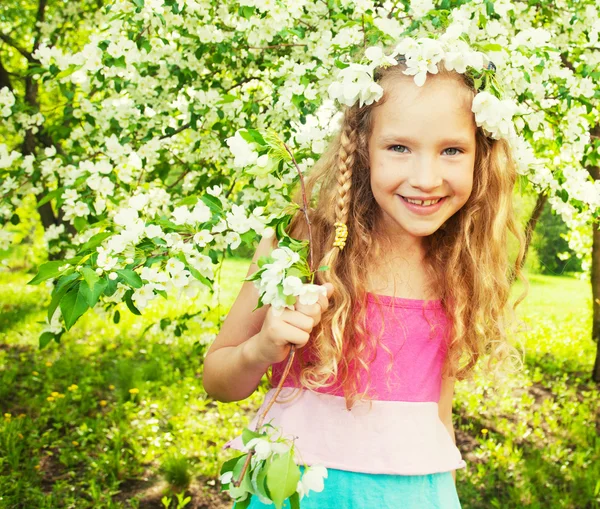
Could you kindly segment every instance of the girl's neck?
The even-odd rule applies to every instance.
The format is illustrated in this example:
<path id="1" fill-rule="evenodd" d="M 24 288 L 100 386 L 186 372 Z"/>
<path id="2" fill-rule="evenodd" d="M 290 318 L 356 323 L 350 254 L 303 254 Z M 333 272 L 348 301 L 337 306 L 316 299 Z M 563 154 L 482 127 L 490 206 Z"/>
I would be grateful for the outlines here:
<path id="1" fill-rule="evenodd" d="M 369 267 L 366 272 L 366 281 L 367 289 L 370 293 L 415 299 L 423 299 L 427 300 L 440 298 L 431 288 L 431 284 L 421 252 L 415 250 L 407 252 L 402 250 L 391 251 L 385 245 L 376 250 L 376 254 L 373 258 L 374 262 Z"/>

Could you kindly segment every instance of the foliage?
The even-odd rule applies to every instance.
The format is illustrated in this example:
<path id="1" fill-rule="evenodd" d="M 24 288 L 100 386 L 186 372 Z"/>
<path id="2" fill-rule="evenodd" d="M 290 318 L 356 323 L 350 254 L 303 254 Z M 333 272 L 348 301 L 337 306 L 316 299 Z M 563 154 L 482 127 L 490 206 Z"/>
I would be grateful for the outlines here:
<path id="1" fill-rule="evenodd" d="M 123 318 L 114 308 L 123 301 L 130 313 L 140 314 L 156 296 L 193 295 L 214 287 L 215 270 L 225 255 L 265 234 L 288 204 L 291 190 L 298 182 L 295 170 L 282 168 L 278 179 L 257 152 L 253 169 L 242 174 L 240 161 L 255 154 L 226 149 L 226 140 L 252 126 L 277 131 L 296 155 L 302 171 L 308 170 L 323 151 L 340 117 L 326 93 L 336 69 L 358 54 L 364 46 L 392 44 L 405 31 L 414 35 L 447 27 L 461 31 L 472 44 L 484 45 L 503 77 L 505 89 L 518 104 L 519 159 L 523 184 L 550 195 L 549 201 L 569 225 L 589 222 L 599 211 L 600 192 L 582 165 L 598 164 L 600 140 L 589 135 L 598 120 L 598 11 L 593 1 L 569 0 L 558 5 L 541 2 L 438 1 L 386 2 L 339 0 L 288 3 L 245 0 L 224 3 L 207 0 L 119 0 L 107 3 L 69 2 L 69 6 L 23 1 L 2 7 L 0 22 L 0 177 L 0 241 L 4 247 L 17 240 L 11 228 L 22 220 L 17 209 L 28 195 L 37 201 L 50 254 L 63 263 L 44 266 L 42 278 L 53 282 L 55 290 L 39 345 L 57 340 L 85 314 L 96 308 L 112 313 L 114 322 Z"/>
<path id="2" fill-rule="evenodd" d="M 218 477 L 220 464 L 236 454 L 222 449 L 223 443 L 242 432 L 264 398 L 265 386 L 245 402 L 223 404 L 209 399 L 201 388 L 202 356 L 211 337 L 199 338 L 216 330 L 208 322 L 192 320 L 187 331 L 176 337 L 172 326 L 162 331 L 157 323 L 140 339 L 143 329 L 165 315 L 175 322 L 183 310 L 192 314 L 206 303 L 183 299 L 177 303 L 162 300 L 152 303 L 141 318 L 125 313 L 118 325 L 92 311 L 73 327 L 73 340 L 40 351 L 36 348 L 49 291 L 43 286 L 23 286 L 29 275 L 0 272 L 0 333 L 4 337 L 0 352 L 0 506 L 8 508 L 29 507 L 52 509 L 59 507 L 97 508 L 158 506 L 165 495 L 174 509 L 178 503 L 171 493 L 159 493 L 159 468 L 170 447 L 188 459 L 192 481 L 186 497 L 193 495 L 194 504 L 218 508 Z M 525 332 L 526 370 L 499 385 L 476 375 L 474 382 L 458 384 L 454 408 L 457 444 L 469 466 L 457 472 L 457 489 L 464 508 L 543 506 L 572 509 L 599 505 L 600 451 L 595 426 L 600 399 L 588 377 L 594 358 L 594 344 L 587 339 L 591 318 L 591 298 L 588 284 L 571 278 L 528 275 L 532 283 L 530 294 L 519 310 L 529 329 Z M 219 304 L 208 318 L 216 324 L 233 302 L 248 268 L 248 260 L 226 260 L 219 290 Z M 231 507 L 231 502 L 221 501 L 222 507 Z"/>
<path id="3" fill-rule="evenodd" d="M 542 273 L 559 275 L 565 272 L 580 272 L 582 268 L 581 262 L 570 248 L 566 239 L 569 229 L 560 216 L 556 215 L 551 209 L 545 207 L 537 224 L 532 244 L 538 254 Z"/>

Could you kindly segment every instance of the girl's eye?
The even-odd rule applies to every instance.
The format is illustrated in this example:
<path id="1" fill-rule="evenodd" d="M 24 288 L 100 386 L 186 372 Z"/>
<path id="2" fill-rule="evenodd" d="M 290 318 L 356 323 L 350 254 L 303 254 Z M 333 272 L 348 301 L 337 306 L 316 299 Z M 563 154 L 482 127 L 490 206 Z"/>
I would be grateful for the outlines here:
<path id="1" fill-rule="evenodd" d="M 446 155 L 456 155 L 462 152 L 461 150 L 453 147 L 452 148 L 448 148 L 444 150 L 444 152 L 449 151 L 454 151 L 453 153 L 449 153 Z"/>
<path id="2" fill-rule="evenodd" d="M 400 145 L 394 145 L 390 147 L 391 150 L 400 153 L 406 153 L 407 150 L 408 152 L 408 148 L 406 146 Z"/>

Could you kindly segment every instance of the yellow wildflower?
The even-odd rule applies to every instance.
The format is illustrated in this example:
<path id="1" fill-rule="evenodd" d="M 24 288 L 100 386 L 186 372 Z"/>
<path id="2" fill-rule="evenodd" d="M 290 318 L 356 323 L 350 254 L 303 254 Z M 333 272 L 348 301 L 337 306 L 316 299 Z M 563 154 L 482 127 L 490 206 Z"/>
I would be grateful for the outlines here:
<path id="1" fill-rule="evenodd" d="M 137 388 L 133 388 L 129 390 L 129 393 L 134 394 L 135 394 L 139 393 L 139 389 Z"/>
<path id="2" fill-rule="evenodd" d="M 99 402 L 100 406 L 104 406 L 103 407 L 107 405 L 107 401 L 106 400 L 102 400 Z"/>
<path id="3" fill-rule="evenodd" d="M 49 361 L 48 361 L 44 364 L 48 367 L 51 367 L 53 363 Z"/>
<path id="4" fill-rule="evenodd" d="M 74 446 L 78 446 L 80 444 L 76 441 L 72 441 L 72 443 Z"/>
<path id="5" fill-rule="evenodd" d="M 55 391 L 50 394 L 54 397 L 57 397 L 60 393 Z"/>
<path id="6" fill-rule="evenodd" d="M 50 403 L 51 402 L 55 400 L 55 398 L 51 396 L 48 396 L 47 399 Z"/>
<path id="7" fill-rule="evenodd" d="M 67 390 L 72 391 L 76 391 L 78 388 L 79 387 L 75 384 L 73 384 L 67 388 L 69 389 Z"/>
<path id="8" fill-rule="evenodd" d="M 39 465 L 35 465 L 34 469 L 35 468 L 37 470 L 38 470 L 42 467 Z"/>
<path id="9" fill-rule="evenodd" d="M 11 419 L 11 413 L 6 413 L 5 412 L 4 417 L 7 419 Z"/>
<path id="10" fill-rule="evenodd" d="M 58 395 L 59 398 L 64 398 L 65 396 L 64 394 L 60 393 Z"/>
<path id="11" fill-rule="evenodd" d="M 32 373 L 35 377 L 36 376 L 40 374 L 36 371 L 32 371 Z"/>
<path id="12" fill-rule="evenodd" d="M 110 386 L 109 384 L 109 390 L 114 390 L 115 388 L 115 386 L 111 384 Z"/>
<path id="13" fill-rule="evenodd" d="M 481 430 L 481 433 L 484 435 L 488 433 L 488 430 L 484 428 L 484 429 Z"/>

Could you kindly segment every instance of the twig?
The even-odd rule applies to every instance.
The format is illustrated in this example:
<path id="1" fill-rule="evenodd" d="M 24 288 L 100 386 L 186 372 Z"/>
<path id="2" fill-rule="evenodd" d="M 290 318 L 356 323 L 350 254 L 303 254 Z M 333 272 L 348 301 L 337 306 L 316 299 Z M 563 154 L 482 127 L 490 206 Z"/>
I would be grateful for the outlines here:
<path id="1" fill-rule="evenodd" d="M 259 47 L 252 46 L 248 46 L 247 49 L 259 50 L 270 49 L 274 49 L 282 47 L 304 46 L 307 46 L 307 44 L 287 43 L 281 43 L 283 44 L 265 46 Z"/>
<path id="2" fill-rule="evenodd" d="M 308 203 L 303 175 L 301 170 L 298 165 L 290 148 L 284 143 L 283 144 L 286 150 L 290 156 L 293 164 L 298 172 L 300 180 L 304 207 L 303 210 L 308 227 L 309 245 L 309 263 L 310 271 L 314 272 L 313 246 L 311 224 L 308 214 Z M 290 350 L 286 366 L 277 386 L 273 397 L 258 418 L 255 431 L 261 428 L 268 413 L 277 399 L 282 389 L 291 368 L 295 355 L 296 347 L 292 344 Z M 239 487 L 247 470 L 255 450 L 250 450 L 244 463 L 242 470 L 238 479 L 233 481 L 234 487 Z"/>

